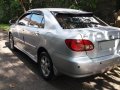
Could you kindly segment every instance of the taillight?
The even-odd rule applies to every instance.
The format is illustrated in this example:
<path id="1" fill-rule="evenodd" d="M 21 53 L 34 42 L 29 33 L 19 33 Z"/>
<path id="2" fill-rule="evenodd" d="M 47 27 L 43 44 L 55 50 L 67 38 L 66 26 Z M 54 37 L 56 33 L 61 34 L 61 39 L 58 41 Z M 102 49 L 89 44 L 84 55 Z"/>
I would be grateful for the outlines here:
<path id="1" fill-rule="evenodd" d="M 74 51 L 89 51 L 94 49 L 94 46 L 92 42 L 88 40 L 83 40 L 85 39 L 81 40 L 83 39 L 66 39 L 65 42 L 68 47 L 69 48 Z"/>

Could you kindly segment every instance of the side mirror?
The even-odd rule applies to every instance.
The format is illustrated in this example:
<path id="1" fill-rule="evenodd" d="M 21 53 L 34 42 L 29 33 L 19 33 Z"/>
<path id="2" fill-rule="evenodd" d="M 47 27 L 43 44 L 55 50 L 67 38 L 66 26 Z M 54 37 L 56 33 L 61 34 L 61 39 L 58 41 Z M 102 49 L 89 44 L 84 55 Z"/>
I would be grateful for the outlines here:
<path id="1" fill-rule="evenodd" d="M 23 22 L 18 22 L 18 25 L 26 26 L 25 25 Z"/>
<path id="2" fill-rule="evenodd" d="M 17 21 L 13 19 L 8 22 L 11 24 L 15 24 L 16 22 Z"/>

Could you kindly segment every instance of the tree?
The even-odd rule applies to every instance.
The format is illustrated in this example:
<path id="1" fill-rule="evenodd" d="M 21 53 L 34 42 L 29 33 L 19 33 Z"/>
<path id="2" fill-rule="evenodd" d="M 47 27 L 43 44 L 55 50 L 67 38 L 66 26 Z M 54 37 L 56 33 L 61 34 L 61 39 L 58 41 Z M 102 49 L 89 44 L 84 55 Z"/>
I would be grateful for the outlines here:
<path id="1" fill-rule="evenodd" d="M 25 0 L 19 0 L 20 3 L 22 8 L 23 8 L 23 11 L 26 12 L 27 11 L 25 5 L 24 4 Z"/>
<path id="2" fill-rule="evenodd" d="M 120 0 L 116 0 L 116 11 L 120 10 Z"/>
<path id="3" fill-rule="evenodd" d="M 18 0 L 0 0 L 0 23 L 8 23 L 10 19 L 15 18 L 13 17 L 18 17 L 22 14 L 20 13 L 24 13 L 22 11 Z M 17 13 L 16 14 L 16 12 L 17 12 Z"/>
<path id="4" fill-rule="evenodd" d="M 32 8 L 32 0 L 19 0 L 19 1 L 24 12 L 28 11 L 27 10 Z"/>

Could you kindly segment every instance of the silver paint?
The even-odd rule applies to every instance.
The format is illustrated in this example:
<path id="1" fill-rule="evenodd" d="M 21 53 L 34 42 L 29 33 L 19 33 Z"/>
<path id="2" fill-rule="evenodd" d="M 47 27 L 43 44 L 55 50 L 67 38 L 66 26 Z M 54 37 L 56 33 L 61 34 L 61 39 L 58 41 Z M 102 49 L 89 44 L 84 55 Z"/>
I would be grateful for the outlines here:
<path id="1" fill-rule="evenodd" d="M 54 66 L 57 71 L 68 75 L 74 77 L 83 77 L 106 71 L 107 69 L 119 64 L 120 64 L 120 29 L 118 28 L 113 27 L 109 26 L 102 26 L 95 28 L 89 28 L 71 29 L 62 29 L 58 22 L 50 12 L 51 11 L 62 11 L 77 12 L 86 13 L 83 11 L 71 9 L 48 8 L 44 9 L 33 9 L 28 11 L 39 11 L 43 12 L 45 20 L 45 25 L 44 29 L 36 28 L 28 26 L 20 26 L 16 24 L 11 26 L 11 27 L 9 32 L 11 32 L 14 38 L 15 46 L 16 47 L 20 50 L 27 54 L 29 56 L 36 62 L 37 62 L 37 52 L 40 47 L 42 47 L 46 49 L 50 56 L 52 60 Z M 94 50 L 91 51 L 77 52 L 72 51 L 66 46 L 65 41 L 67 39 L 87 39 L 93 42 L 94 46 L 95 46 Z"/>

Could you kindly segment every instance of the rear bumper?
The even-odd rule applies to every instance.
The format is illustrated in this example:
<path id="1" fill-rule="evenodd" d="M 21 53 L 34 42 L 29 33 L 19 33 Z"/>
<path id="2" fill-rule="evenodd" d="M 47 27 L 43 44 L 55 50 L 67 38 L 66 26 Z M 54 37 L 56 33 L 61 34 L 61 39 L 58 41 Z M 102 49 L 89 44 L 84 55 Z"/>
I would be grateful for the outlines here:
<path id="1" fill-rule="evenodd" d="M 53 61 L 55 66 L 58 70 L 59 71 L 67 75 L 74 77 L 84 77 L 100 73 L 102 73 L 113 68 L 115 66 L 120 64 L 120 56 L 116 55 L 112 56 L 114 55 L 102 57 L 101 58 L 91 59 L 88 57 L 71 58 L 68 58 L 63 56 L 63 57 L 59 55 L 55 55 L 57 56 L 54 56 L 54 60 Z"/>

